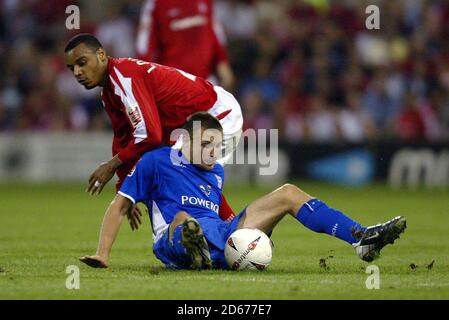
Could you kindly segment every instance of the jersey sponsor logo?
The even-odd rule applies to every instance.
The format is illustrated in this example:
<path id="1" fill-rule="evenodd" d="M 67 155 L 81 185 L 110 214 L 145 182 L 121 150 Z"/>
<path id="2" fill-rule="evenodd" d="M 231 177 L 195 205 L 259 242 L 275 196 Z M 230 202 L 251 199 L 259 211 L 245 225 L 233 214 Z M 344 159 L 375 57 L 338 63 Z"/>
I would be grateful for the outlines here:
<path id="1" fill-rule="evenodd" d="M 181 195 L 181 201 L 182 205 L 189 204 L 195 206 L 201 206 L 211 210 L 218 214 L 219 210 L 219 205 L 212 202 L 212 201 L 196 197 L 183 195 L 182 197 Z"/>
<path id="2" fill-rule="evenodd" d="M 138 107 L 136 106 L 131 106 L 127 109 L 127 113 L 131 123 L 133 127 L 137 127 L 138 125 L 142 120 L 142 116 Z"/>
<path id="3" fill-rule="evenodd" d="M 202 185 L 199 186 L 199 187 L 202 192 L 208 197 L 210 196 L 211 191 L 211 187 L 212 186 L 208 185 L 206 187 Z"/>

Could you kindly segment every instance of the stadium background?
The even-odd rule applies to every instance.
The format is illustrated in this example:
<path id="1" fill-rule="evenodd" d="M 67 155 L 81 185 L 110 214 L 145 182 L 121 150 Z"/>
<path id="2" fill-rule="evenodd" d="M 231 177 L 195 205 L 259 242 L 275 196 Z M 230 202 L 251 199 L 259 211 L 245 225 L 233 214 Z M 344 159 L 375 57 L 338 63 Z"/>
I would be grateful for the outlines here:
<path id="1" fill-rule="evenodd" d="M 135 235 L 126 229 L 116 251 L 116 269 L 100 274 L 83 268 L 85 285 L 92 290 L 78 293 L 64 289 L 65 265 L 77 264 L 76 257 L 94 250 L 101 217 L 114 191 L 107 188 L 102 196 L 92 199 L 83 193 L 85 180 L 96 165 L 110 156 L 111 133 L 108 119 L 102 108 L 98 90 L 87 91 L 77 84 L 64 64 L 62 52 L 67 38 L 80 31 L 95 33 L 112 56 L 135 56 L 135 37 L 142 0 L 101 1 L 31 0 L 2 0 L 0 4 L 0 184 L 2 224 L 0 228 L 0 298 L 191 298 L 191 287 L 200 282 L 202 290 L 192 298 L 416 298 L 449 298 L 447 243 L 449 164 L 449 1 L 331 1 L 321 0 L 261 1 L 215 0 L 215 15 L 224 28 L 229 56 L 237 81 L 233 91 L 242 106 L 246 129 L 279 129 L 280 153 L 279 171 L 276 176 L 260 177 L 257 173 L 258 166 L 229 166 L 228 199 L 236 211 L 280 183 L 290 180 L 314 194 L 360 218 L 362 223 L 373 224 L 397 214 L 406 214 L 411 225 L 403 241 L 389 251 L 389 257 L 378 263 L 386 273 L 387 288 L 375 296 L 364 287 L 364 267 L 346 247 L 285 223 L 274 236 L 275 243 L 287 243 L 278 246 L 271 274 L 239 275 L 206 273 L 202 279 L 191 273 L 173 275 L 157 268 L 159 263 L 151 255 L 148 229 Z M 67 31 L 65 7 L 77 4 L 81 12 L 81 30 Z M 380 7 L 380 30 L 367 30 L 365 9 L 371 3 Z M 237 281 L 238 293 L 230 288 L 208 292 L 207 281 L 222 281 Z M 188 277 L 187 284 L 176 293 L 166 294 L 164 284 L 175 286 L 180 277 Z M 152 291 L 139 281 L 148 278 L 160 287 Z M 298 247 L 297 243 L 302 236 L 310 240 Z M 426 268 L 434 259 L 435 267 Z M 111 276 L 119 277 L 109 284 Z"/>

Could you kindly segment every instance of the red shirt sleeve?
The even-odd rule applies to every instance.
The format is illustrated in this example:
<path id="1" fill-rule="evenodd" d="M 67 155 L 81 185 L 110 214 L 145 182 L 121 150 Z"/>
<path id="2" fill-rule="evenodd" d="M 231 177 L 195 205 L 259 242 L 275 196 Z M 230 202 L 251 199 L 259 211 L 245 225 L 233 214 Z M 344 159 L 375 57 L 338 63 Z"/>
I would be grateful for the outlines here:
<path id="1" fill-rule="evenodd" d="M 147 130 L 152 130 L 152 133 L 146 138 L 142 140 L 137 140 L 134 134 L 135 139 L 131 140 L 125 148 L 121 150 L 118 154 L 119 159 L 123 162 L 124 165 L 131 165 L 137 161 L 144 153 L 148 151 L 156 148 L 160 146 L 162 142 L 162 132 L 158 118 L 151 118 L 156 120 L 154 121 L 151 120 L 150 116 L 144 116 Z"/>
<path id="2" fill-rule="evenodd" d="M 119 93 L 127 117 L 132 131 L 132 136 L 126 147 L 119 151 L 118 156 L 124 165 L 133 165 L 141 156 L 145 152 L 160 146 L 162 142 L 162 130 L 158 110 L 155 101 L 153 93 L 145 80 L 149 63 L 144 67 L 140 66 L 131 70 L 131 76 L 124 75 L 120 70 L 116 69 L 112 78 L 114 82 L 115 91 Z"/>
<path id="3" fill-rule="evenodd" d="M 232 209 L 229 205 L 226 199 L 222 193 L 221 198 L 221 202 L 219 210 L 219 215 L 222 220 L 228 222 L 232 221 L 235 217 L 235 215 Z"/>

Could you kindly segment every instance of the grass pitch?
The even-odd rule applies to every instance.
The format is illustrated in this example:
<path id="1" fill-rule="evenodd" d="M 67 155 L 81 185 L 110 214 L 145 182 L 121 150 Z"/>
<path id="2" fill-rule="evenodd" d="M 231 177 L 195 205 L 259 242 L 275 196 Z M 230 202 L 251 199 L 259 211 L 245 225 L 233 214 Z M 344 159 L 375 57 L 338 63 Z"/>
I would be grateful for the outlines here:
<path id="1" fill-rule="evenodd" d="M 75 184 L 28 185 L 24 184 L 0 185 L 0 299 L 449 299 L 449 190 L 419 191 L 398 191 L 379 185 L 363 188 L 348 188 L 318 183 L 295 183 L 308 192 L 366 225 L 382 222 L 396 215 L 405 215 L 408 223 L 407 231 L 395 244 L 384 249 L 381 258 L 373 263 L 380 268 L 380 290 L 368 290 L 365 285 L 368 275 L 365 270 L 369 264 L 359 260 L 350 246 L 327 235 L 312 233 L 289 216 L 278 225 L 272 237 L 275 244 L 273 264 L 264 272 L 201 271 L 167 271 L 153 255 L 149 218 L 139 230 L 133 233 L 125 220 L 113 249 L 109 268 L 105 270 L 91 269 L 78 261 L 78 256 L 95 253 L 100 225 L 105 210 L 113 195 L 113 188 L 105 189 L 101 196 L 92 197 L 84 193 L 85 185 Z M 272 187 L 226 186 L 225 193 L 232 206 L 237 212 L 254 199 L 270 191 Z M 66 290 L 66 268 L 70 265 L 80 266 L 80 290 Z"/>

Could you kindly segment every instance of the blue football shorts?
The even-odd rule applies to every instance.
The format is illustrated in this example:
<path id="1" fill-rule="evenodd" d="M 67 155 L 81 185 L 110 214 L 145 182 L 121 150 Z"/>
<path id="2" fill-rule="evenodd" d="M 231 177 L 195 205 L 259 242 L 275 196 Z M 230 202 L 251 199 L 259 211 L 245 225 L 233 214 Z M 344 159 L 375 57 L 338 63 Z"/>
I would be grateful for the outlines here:
<path id="1" fill-rule="evenodd" d="M 224 250 L 226 242 L 229 237 L 237 228 L 239 222 L 245 213 L 245 208 L 232 221 L 228 223 L 218 219 L 213 219 L 208 217 L 200 218 L 196 218 L 202 229 L 208 243 L 213 267 L 215 269 L 228 269 L 224 254 Z M 163 235 L 153 246 L 153 251 L 156 257 L 165 264 L 166 267 L 170 269 L 189 269 L 192 262 L 188 254 L 181 241 L 182 229 L 182 224 L 176 227 L 174 232 L 172 241 L 169 240 L 169 228 L 166 228 Z"/>

